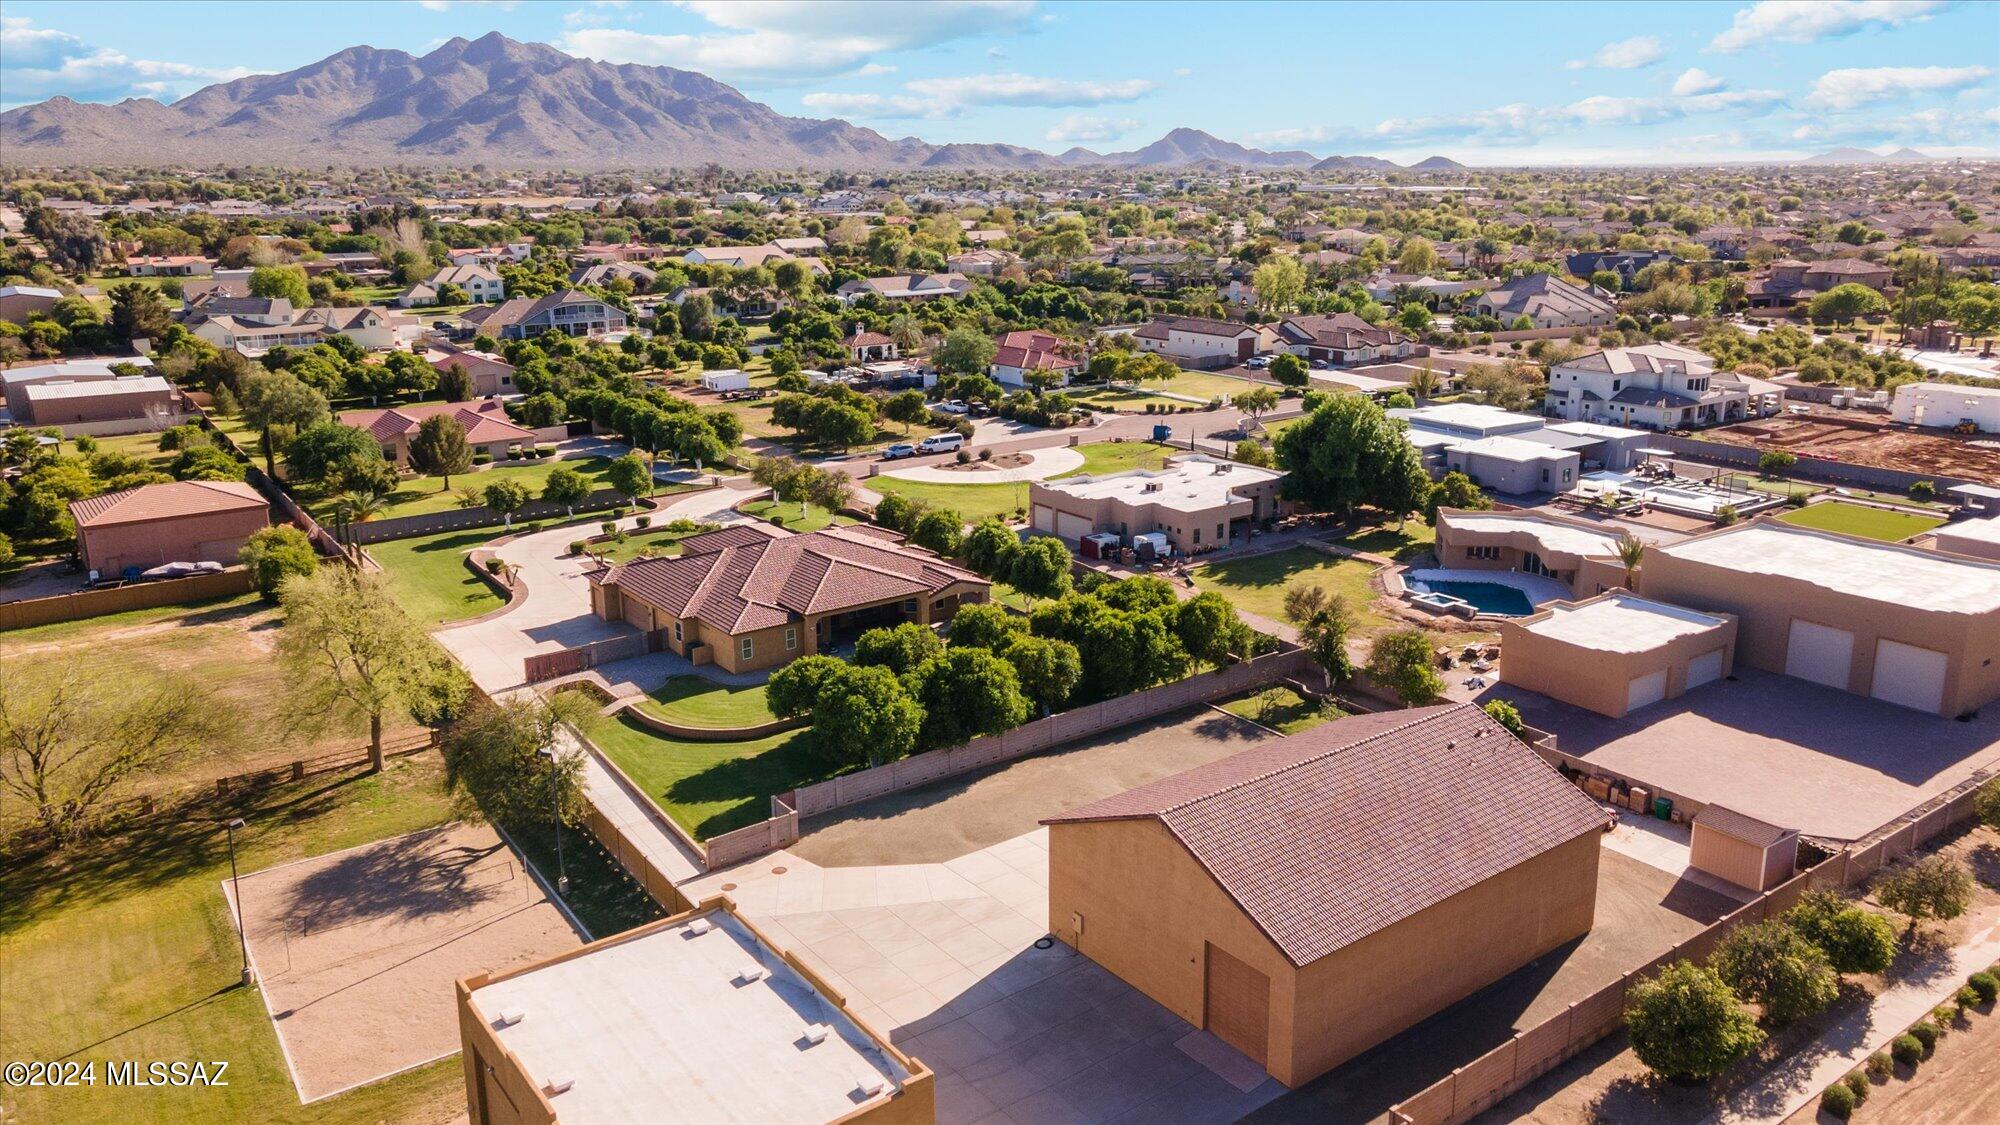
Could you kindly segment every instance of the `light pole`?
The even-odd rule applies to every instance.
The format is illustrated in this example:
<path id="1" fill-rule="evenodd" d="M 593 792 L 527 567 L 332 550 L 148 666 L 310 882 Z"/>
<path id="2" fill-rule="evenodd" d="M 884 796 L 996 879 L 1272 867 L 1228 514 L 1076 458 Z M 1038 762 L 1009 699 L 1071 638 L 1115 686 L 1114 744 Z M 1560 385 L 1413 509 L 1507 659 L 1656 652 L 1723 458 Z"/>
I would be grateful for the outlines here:
<path id="1" fill-rule="evenodd" d="M 559 898 L 566 899 L 569 887 L 562 847 L 561 812 L 557 791 L 556 754 L 552 748 L 543 747 L 536 753 L 550 764 L 550 781 L 552 814 L 554 818 L 555 838 L 559 869 L 557 891 Z"/>
<path id="2" fill-rule="evenodd" d="M 241 984 L 247 988 L 254 984 L 254 974 L 247 957 L 247 933 L 244 926 L 241 891 L 233 832 L 246 824 L 242 818 L 231 818 L 226 824 L 231 871 L 232 889 L 239 933 L 239 949 L 242 961 Z"/>

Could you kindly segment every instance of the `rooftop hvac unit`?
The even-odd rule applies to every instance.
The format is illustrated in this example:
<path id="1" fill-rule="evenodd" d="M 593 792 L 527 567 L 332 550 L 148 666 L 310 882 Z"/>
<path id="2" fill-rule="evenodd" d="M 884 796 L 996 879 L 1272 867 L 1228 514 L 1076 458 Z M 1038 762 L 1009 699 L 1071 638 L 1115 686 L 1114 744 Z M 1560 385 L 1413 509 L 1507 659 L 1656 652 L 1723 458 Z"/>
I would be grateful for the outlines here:
<path id="1" fill-rule="evenodd" d="M 807 1025 L 804 1035 L 804 1041 L 807 1046 L 816 1046 L 823 1042 L 830 1036 L 832 1029 L 827 1023 L 814 1023 Z"/>
<path id="2" fill-rule="evenodd" d="M 871 1072 L 860 1077 L 857 1082 L 857 1090 L 865 1098 L 871 1098 L 880 1094 L 887 1086 L 886 1080 L 879 1074 Z"/>
<path id="3" fill-rule="evenodd" d="M 751 963 L 745 965 L 739 969 L 734 979 L 742 984 L 749 984 L 765 978 L 768 974 L 766 969 L 760 964 Z"/>
<path id="4" fill-rule="evenodd" d="M 567 1077 L 554 1077 L 549 1080 L 542 1089 L 545 1095 L 552 1097 L 565 1093 L 574 1086 L 574 1079 Z"/>
<path id="5" fill-rule="evenodd" d="M 525 1014 L 521 1009 L 506 1009 L 501 1012 L 495 1022 L 495 1028 L 505 1028 L 513 1026 L 521 1022 Z"/>
<path id="6" fill-rule="evenodd" d="M 687 933 L 691 936 L 701 936 L 713 930 L 713 925 L 706 917 L 693 919 L 687 926 Z"/>

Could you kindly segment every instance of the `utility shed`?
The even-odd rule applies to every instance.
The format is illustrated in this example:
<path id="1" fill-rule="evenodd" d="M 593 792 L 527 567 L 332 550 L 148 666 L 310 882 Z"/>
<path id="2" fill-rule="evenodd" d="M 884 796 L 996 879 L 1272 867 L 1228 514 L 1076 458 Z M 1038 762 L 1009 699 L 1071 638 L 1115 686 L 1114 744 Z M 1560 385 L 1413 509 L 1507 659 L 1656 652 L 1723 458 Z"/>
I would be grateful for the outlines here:
<path id="1" fill-rule="evenodd" d="M 1643 598 L 1622 589 L 1580 602 L 1561 602 L 1528 617 L 1501 622 L 1501 681 L 1615 718 L 1725 677 L 1733 667 L 1736 621 L 1727 613 L 1703 613 Z"/>
<path id="2" fill-rule="evenodd" d="M 1784 882 L 1796 870 L 1799 838 L 1798 830 L 1782 828 L 1720 805 L 1709 804 L 1696 815 L 1692 827 L 1691 866 L 1749 891 L 1761 893 Z"/>
<path id="3" fill-rule="evenodd" d="M 1592 928 L 1603 812 L 1530 749 L 1469 703 L 1348 717 L 1049 818 L 1050 916 L 1054 935 L 1197 1026 L 1203 1027 L 1294 1087 L 1314 1078 Z"/>

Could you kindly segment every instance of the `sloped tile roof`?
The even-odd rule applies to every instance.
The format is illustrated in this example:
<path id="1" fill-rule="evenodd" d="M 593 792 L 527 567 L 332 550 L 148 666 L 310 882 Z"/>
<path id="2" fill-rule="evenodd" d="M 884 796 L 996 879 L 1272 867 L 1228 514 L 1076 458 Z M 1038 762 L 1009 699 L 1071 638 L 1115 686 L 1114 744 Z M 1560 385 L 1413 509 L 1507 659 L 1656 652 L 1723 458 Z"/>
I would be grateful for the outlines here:
<path id="1" fill-rule="evenodd" d="M 270 502 L 254 487 L 242 481 L 175 481 L 139 486 L 72 502 L 69 508 L 78 527 L 98 527 L 217 512 L 268 508 Z"/>
<path id="2" fill-rule="evenodd" d="M 1043 824 L 1157 818 L 1294 964 L 1306 965 L 1604 825 L 1602 810 L 1529 749 L 1469 703 L 1348 717 L 1049 818 Z"/>
<path id="3" fill-rule="evenodd" d="M 389 442 L 401 435 L 414 435 L 423 421 L 434 415 L 444 414 L 454 418 L 465 428 L 468 443 L 487 444 L 504 441 L 532 441 L 535 432 L 511 422 L 497 400 L 482 400 L 477 402 L 437 402 L 406 404 L 390 408 L 345 411 L 340 416 L 340 421 L 347 425 L 366 430 L 380 442 Z"/>

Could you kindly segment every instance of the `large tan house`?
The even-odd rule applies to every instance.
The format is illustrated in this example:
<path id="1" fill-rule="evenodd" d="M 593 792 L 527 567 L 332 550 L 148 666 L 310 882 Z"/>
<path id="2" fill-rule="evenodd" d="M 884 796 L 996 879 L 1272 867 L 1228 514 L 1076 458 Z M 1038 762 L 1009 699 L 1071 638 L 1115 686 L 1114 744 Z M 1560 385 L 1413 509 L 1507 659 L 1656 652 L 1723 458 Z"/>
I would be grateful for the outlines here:
<path id="1" fill-rule="evenodd" d="M 1648 598 L 1738 617 L 1737 662 L 1951 718 L 2000 699 L 2000 563 L 1804 528 L 1770 519 L 1759 520 L 1647 551 L 1639 587 Z"/>
<path id="2" fill-rule="evenodd" d="M 684 538 L 679 556 L 640 559 L 593 572 L 590 576 L 592 609 L 603 620 L 624 622 L 661 637 L 661 647 L 700 663 L 712 662 L 733 673 L 769 668 L 840 645 L 869 628 L 909 621 L 930 624 L 948 621 L 960 606 L 988 600 L 989 581 L 928 551 L 908 545 L 900 534 L 872 526 L 833 527 L 801 536 L 765 531 L 753 525 L 740 525 Z"/>
<path id="3" fill-rule="evenodd" d="M 1201 455 L 1186 455 L 1159 470 L 1137 470 L 1094 476 L 1089 475 L 1032 482 L 1030 495 L 1033 529 L 1073 541 L 1094 533 L 1115 533 L 1128 544 L 1132 535 L 1161 531 L 1180 553 L 1189 555 L 1229 546 L 1235 535 L 1251 524 L 1276 517 L 1279 505 L 1278 489 L 1283 473 Z"/>
<path id="4" fill-rule="evenodd" d="M 238 481 L 178 481 L 145 485 L 75 501 L 69 506 L 77 531 L 78 550 L 86 569 L 109 579 L 129 569 L 144 570 L 174 562 L 215 562 L 233 566 L 246 539 L 270 524 L 270 502 L 251 485 Z"/>
<path id="5" fill-rule="evenodd" d="M 1226 1041 L 1290 1087 L 1305 1083 L 1587 931 L 1593 924 L 1603 814 L 1589 798 L 1473 705 L 1458 704 L 1349 717 L 1049 818 L 1049 917 L 1053 934 L 1180 1016 Z"/>
<path id="6" fill-rule="evenodd" d="M 1577 598 L 1588 598 L 1625 585 L 1625 574 L 1618 552 L 1624 537 L 1598 524 L 1526 511 L 1472 511 L 1446 508 L 1438 513 L 1434 551 L 1444 568 L 1528 573 L 1551 579 L 1568 587 Z"/>

